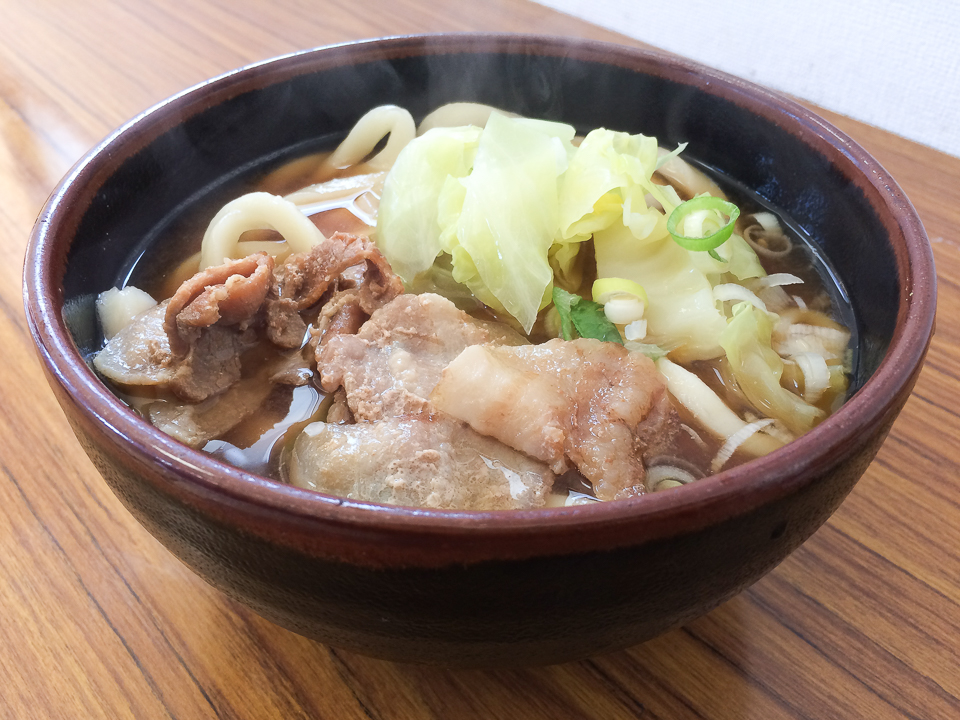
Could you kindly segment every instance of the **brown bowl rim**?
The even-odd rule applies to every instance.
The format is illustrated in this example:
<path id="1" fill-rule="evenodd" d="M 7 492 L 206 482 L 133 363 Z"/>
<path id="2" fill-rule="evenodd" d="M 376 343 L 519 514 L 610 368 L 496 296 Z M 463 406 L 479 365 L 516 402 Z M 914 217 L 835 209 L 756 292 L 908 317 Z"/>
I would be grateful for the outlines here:
<path id="1" fill-rule="evenodd" d="M 103 428 L 103 436 L 122 456 L 158 468 L 149 481 L 220 521 L 243 526 L 273 541 L 324 552 L 310 540 L 333 527 L 347 545 L 358 540 L 369 546 L 355 558 L 375 564 L 410 558 L 407 549 L 439 541 L 430 564 L 538 555 L 614 547 L 691 531 L 747 512 L 791 492 L 837 462 L 897 410 L 916 379 L 933 331 L 936 299 L 936 278 L 931 247 L 917 213 L 891 175 L 864 149 L 824 119 L 784 95 L 683 58 L 654 50 L 552 36 L 493 33 L 443 33 L 362 40 L 292 53 L 234 70 L 178 93 L 132 119 L 85 155 L 52 193 L 31 233 L 24 266 L 24 300 L 30 329 L 45 368 L 80 413 Z M 282 484 L 239 470 L 176 442 L 133 414 L 90 370 L 76 348 L 60 313 L 68 245 L 57 238 L 70 237 L 90 200 L 116 164 L 189 115 L 247 90 L 308 72 L 375 59 L 461 52 L 530 53 L 570 57 L 651 72 L 725 98 L 789 130 L 825 156 L 862 190 L 889 231 L 894 246 L 900 289 L 900 305 L 892 342 L 877 371 L 846 404 L 814 430 L 776 452 L 670 492 L 609 503 L 525 511 L 444 511 L 356 502 Z M 393 547 L 381 547 L 386 537 L 397 541 Z M 381 546 L 371 555 L 369 543 Z"/>

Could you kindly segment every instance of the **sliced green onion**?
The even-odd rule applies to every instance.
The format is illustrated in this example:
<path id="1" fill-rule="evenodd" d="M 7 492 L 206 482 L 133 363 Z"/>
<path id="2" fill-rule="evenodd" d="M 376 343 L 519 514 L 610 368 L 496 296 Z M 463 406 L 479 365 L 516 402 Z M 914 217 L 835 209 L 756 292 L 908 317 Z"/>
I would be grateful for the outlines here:
<path id="1" fill-rule="evenodd" d="M 646 306 L 649 302 L 648 297 L 643 287 L 634 281 L 624 278 L 611 277 L 597 279 L 592 286 L 592 292 L 593 300 L 603 305 L 618 296 L 624 296 L 636 298 Z"/>
<path id="2" fill-rule="evenodd" d="M 617 325 L 624 325 L 642 318 L 648 302 L 647 295 L 642 286 L 633 281 L 622 278 L 611 277 L 598 279 L 593 283 L 592 292 L 594 301 L 603 306 L 603 311 L 608 320 Z"/>
<path id="3" fill-rule="evenodd" d="M 673 211 L 667 221 L 667 230 L 675 242 L 687 250 L 709 252 L 714 259 L 718 259 L 718 254 L 713 251 L 722 244 L 732 235 L 735 224 L 740 212 L 737 206 L 719 198 L 707 195 L 703 195 L 684 202 Z M 678 233 L 678 228 L 686 217 L 695 212 L 706 211 L 713 211 L 727 217 L 727 221 L 720 229 L 713 233 L 702 237 L 689 237 Z"/>

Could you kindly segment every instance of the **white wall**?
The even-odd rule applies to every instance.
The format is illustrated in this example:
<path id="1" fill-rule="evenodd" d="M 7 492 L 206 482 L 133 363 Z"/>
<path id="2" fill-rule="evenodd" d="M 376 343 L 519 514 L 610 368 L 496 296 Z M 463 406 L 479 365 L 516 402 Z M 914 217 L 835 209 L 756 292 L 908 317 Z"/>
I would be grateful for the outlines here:
<path id="1" fill-rule="evenodd" d="M 960 157 L 960 0 L 871 0 L 783 2 L 756 0 L 540 0 L 540 3 L 749 80 L 803 99 Z"/>

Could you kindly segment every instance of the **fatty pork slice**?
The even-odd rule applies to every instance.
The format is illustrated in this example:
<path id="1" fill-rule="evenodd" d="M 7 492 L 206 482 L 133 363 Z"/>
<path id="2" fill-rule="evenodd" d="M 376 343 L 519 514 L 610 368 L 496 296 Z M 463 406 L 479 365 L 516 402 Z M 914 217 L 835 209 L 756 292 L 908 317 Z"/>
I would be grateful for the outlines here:
<path id="1" fill-rule="evenodd" d="M 308 425 L 295 442 L 288 466 L 288 478 L 292 484 L 349 499 L 415 507 L 466 510 L 528 509 L 543 506 L 554 477 L 547 467 L 491 438 L 480 435 L 463 423 L 438 413 L 384 418 L 378 421 L 344 425 L 319 422 Z"/>
<path id="2" fill-rule="evenodd" d="M 330 393 L 342 386 L 351 412 L 357 422 L 374 421 L 387 417 L 431 412 L 428 396 L 439 381 L 444 368 L 469 346 L 487 343 L 517 343 L 525 341 L 505 326 L 479 321 L 466 314 L 442 296 L 427 293 L 419 295 L 403 294 L 374 312 L 357 334 L 337 334 L 317 349 L 317 362 L 323 388 Z"/>
<path id="3" fill-rule="evenodd" d="M 642 455 L 659 450 L 679 424 L 663 383 L 652 362 L 640 353 L 631 353 L 616 344 L 587 339 L 570 341 L 552 340 L 544 344 L 519 347 L 476 346 L 468 347 L 447 367 L 429 399 L 436 409 L 468 423 L 473 429 L 549 465 L 558 474 L 572 463 L 593 485 L 597 496 L 604 501 L 643 494 L 645 472 Z"/>

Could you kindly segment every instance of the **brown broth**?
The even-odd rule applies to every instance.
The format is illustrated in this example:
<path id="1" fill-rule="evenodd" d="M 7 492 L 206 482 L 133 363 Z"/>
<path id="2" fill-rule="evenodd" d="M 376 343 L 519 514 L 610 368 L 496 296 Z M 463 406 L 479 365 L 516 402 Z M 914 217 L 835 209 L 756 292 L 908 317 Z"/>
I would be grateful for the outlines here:
<path id="1" fill-rule="evenodd" d="M 221 460 L 250 472 L 277 479 L 281 477 L 280 459 L 284 447 L 309 423 L 323 419 L 326 415 L 327 396 L 312 379 L 308 384 L 297 387 L 277 385 L 266 403 L 263 413 L 248 417 L 221 437 L 205 444 L 202 449 Z"/>

